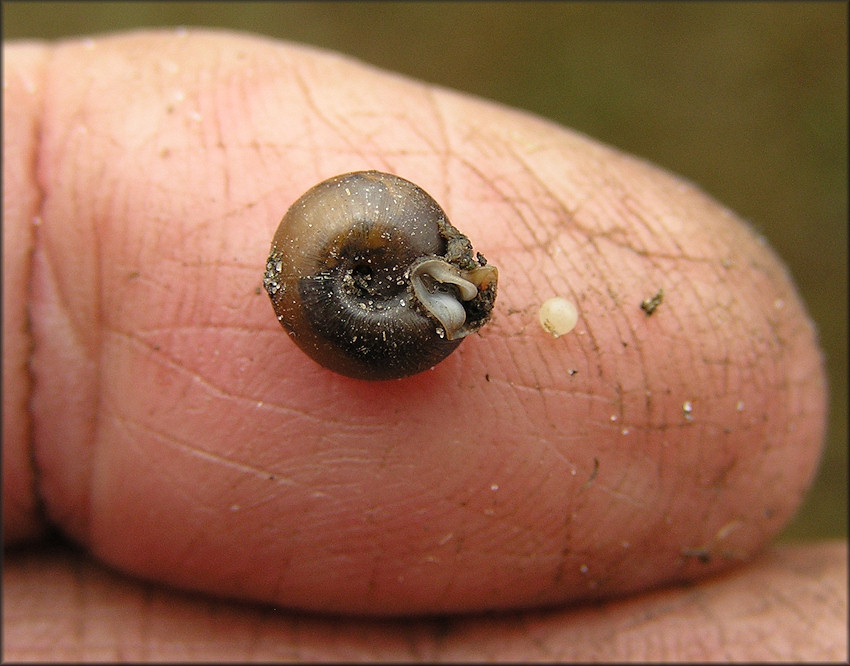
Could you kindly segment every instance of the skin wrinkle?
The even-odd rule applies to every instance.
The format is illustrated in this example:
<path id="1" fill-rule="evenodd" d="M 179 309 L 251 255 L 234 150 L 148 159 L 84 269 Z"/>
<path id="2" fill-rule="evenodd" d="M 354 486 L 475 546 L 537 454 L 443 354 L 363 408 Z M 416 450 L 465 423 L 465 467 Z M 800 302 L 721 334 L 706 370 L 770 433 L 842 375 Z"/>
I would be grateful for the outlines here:
<path id="1" fill-rule="evenodd" d="M 191 457 L 196 457 L 202 460 L 227 467 L 243 473 L 249 474 L 261 479 L 267 479 L 273 475 L 276 485 L 303 486 L 304 484 L 283 476 L 280 470 L 255 466 L 240 461 L 227 456 L 213 453 L 203 448 L 167 435 L 143 424 L 143 423 L 115 415 L 111 417 L 116 425 L 122 426 L 127 434 L 127 444 L 138 451 L 143 449 L 136 444 L 137 438 L 132 437 L 130 433 L 134 430 L 144 433 L 146 437 L 150 437 L 165 445 L 187 453 Z M 179 487 L 179 479 L 174 478 L 174 487 Z"/>
<path id="2" fill-rule="evenodd" d="M 313 91 L 305 79 L 303 74 L 299 68 L 292 68 L 292 74 L 304 101 L 311 112 L 304 116 L 310 125 L 305 133 L 312 137 L 323 135 L 322 131 L 313 129 L 314 123 L 312 119 L 316 119 L 321 124 L 331 130 L 333 136 L 341 142 L 353 153 L 368 163 L 370 155 L 364 153 L 360 147 L 355 145 L 330 117 L 326 115 L 321 107 L 317 102 Z M 315 145 L 311 145 L 312 153 L 317 156 L 323 152 Z M 322 168 L 318 164 L 314 173 L 322 173 Z"/>
<path id="3" fill-rule="evenodd" d="M 334 419 L 326 415 L 314 415 L 302 410 L 285 408 L 283 404 L 277 404 L 244 395 L 240 395 L 227 389 L 218 387 L 205 377 L 172 358 L 160 348 L 155 357 L 157 362 L 179 374 L 183 374 L 189 382 L 204 388 L 217 398 L 236 401 L 256 407 L 258 402 L 262 402 L 261 410 L 269 410 L 275 413 L 283 414 L 291 418 L 303 419 L 316 423 L 330 423 L 342 426 L 347 426 L 347 421 Z M 119 337 L 139 346 L 145 350 L 152 351 L 153 346 L 144 342 L 141 337 L 129 332 L 116 331 L 111 331 Z M 191 329 L 193 327 L 176 327 L 175 330 Z M 213 327 L 204 325 L 202 330 L 208 330 Z M 226 330 L 230 327 L 220 327 Z"/>
<path id="4" fill-rule="evenodd" d="M 87 366 L 95 365 L 94 370 L 87 368 L 80 372 L 85 375 L 94 375 L 94 387 L 86 387 L 93 396 L 97 405 L 97 378 L 99 374 L 97 360 L 86 340 L 87 336 L 83 334 L 79 320 L 75 321 L 72 311 L 67 305 L 67 298 L 61 295 L 55 262 L 51 262 L 49 245 L 43 244 L 34 250 L 40 253 L 45 268 L 41 270 L 45 280 L 59 297 L 58 312 L 64 323 L 70 323 L 70 328 L 63 328 L 64 340 L 70 340 L 72 347 L 86 356 L 80 365 Z M 56 508 L 43 496 L 44 484 L 49 475 L 38 461 L 47 455 L 39 452 L 39 438 L 36 430 L 33 440 L 33 449 L 40 482 L 36 490 L 44 506 L 52 508 L 51 518 L 60 525 L 66 515 L 56 512 Z M 73 507 L 74 511 L 79 511 L 78 519 L 81 523 L 81 530 L 86 533 L 89 517 L 89 507 L 88 503 L 93 467 L 82 463 L 81 468 L 88 468 L 89 484 L 79 497 L 83 502 L 83 507 Z M 97 418 L 86 419 L 88 436 L 82 439 L 95 443 L 98 427 Z M 36 330 L 34 336 L 33 354 L 38 354 L 40 332 Z M 37 395 L 39 383 L 37 377 L 33 384 L 32 395 Z M 33 271 L 40 270 L 39 264 L 33 263 Z M 44 224 L 49 223 L 49 216 L 44 215 Z M 94 457 L 93 449 L 89 454 L 89 461 Z M 37 234 L 37 244 L 41 234 Z M 67 334 L 74 336 L 72 340 Z"/>
<path id="5" fill-rule="evenodd" d="M 138 430 L 144 430 L 148 436 L 153 436 L 156 440 L 169 447 L 173 447 L 186 452 L 191 456 L 196 456 L 204 460 L 211 460 L 210 456 L 206 455 L 188 445 L 177 442 L 172 438 L 165 437 L 159 433 L 153 432 L 125 419 L 113 418 L 117 425 L 122 426 L 125 432 L 130 433 L 135 425 Z M 198 499 L 196 487 L 180 484 L 180 476 L 164 467 L 160 472 L 161 476 L 167 481 L 167 485 L 182 498 L 189 498 Z M 132 438 L 128 438 L 127 443 L 128 448 L 137 452 L 143 451 L 143 447 Z M 259 476 L 260 472 L 255 469 L 243 469 L 247 466 L 230 463 L 232 467 L 236 467 L 241 472 L 248 472 Z M 224 461 L 219 459 L 212 459 L 215 463 L 220 464 Z M 195 506 L 202 506 L 202 503 L 195 503 Z M 183 561 L 178 556 L 177 561 Z M 92 546 L 97 547 L 96 541 Z M 264 478 L 269 478 L 267 473 Z M 195 530 L 196 535 L 199 530 Z M 192 525 L 197 527 L 196 523 Z"/>
<path id="6" fill-rule="evenodd" d="M 285 72 L 291 78 L 300 94 L 301 100 L 307 107 L 307 111 L 301 114 L 299 119 L 304 126 L 303 136 L 307 143 L 307 153 L 312 163 L 312 173 L 322 173 L 322 165 L 320 159 L 322 152 L 319 147 L 317 136 L 322 136 L 314 130 L 318 119 L 323 118 L 315 107 L 306 82 L 306 78 L 298 66 L 292 66 Z M 297 103 L 292 105 L 297 109 Z"/>
<path id="7" fill-rule="evenodd" d="M 14 422 L 10 421 L 8 432 L 5 424 L 7 397 L 4 391 L 4 436 L 20 436 L 26 439 L 25 449 L 22 456 L 27 477 L 22 502 L 16 497 L 12 500 L 20 513 L 31 516 L 33 525 L 24 530 L 37 535 L 47 521 L 47 512 L 40 490 L 41 471 L 35 451 L 33 418 L 31 409 L 32 395 L 35 379 L 31 362 L 35 344 L 32 326 L 32 314 L 27 304 L 23 313 L 21 324 L 24 329 L 24 339 L 21 344 L 26 348 L 21 379 L 27 383 L 19 397 L 15 390 L 9 392 L 21 400 L 11 408 L 25 407 L 25 416 L 19 432 L 12 432 Z M 41 219 L 45 194 L 36 176 L 38 172 L 39 143 L 41 136 L 41 111 L 36 111 L 31 121 L 26 170 L 29 176 L 23 180 L 34 187 L 29 193 L 34 195 L 26 215 L 28 222 L 26 229 L 26 257 L 20 269 L 28 294 L 33 265 L 33 255 L 39 241 L 38 229 L 32 221 Z M 39 79 L 37 83 L 27 80 L 20 83 L 30 95 L 42 92 L 38 100 L 38 108 L 44 107 L 44 67 L 27 67 L 26 75 L 34 75 Z M 18 271 L 11 275 L 4 273 L 4 298 L 7 284 L 14 285 L 18 279 Z M 19 342 L 13 334 L 4 339 L 4 345 L 11 346 Z M 25 74 L 20 70 L 8 73 L 24 80 Z M 4 66 L 4 96 L 10 84 L 6 81 L 7 71 Z M 4 347 L 3 371 L 5 376 L 7 368 L 6 355 Z M 17 262 L 4 262 L 5 266 L 17 269 Z M 9 463 L 4 454 L 4 462 L 10 470 L 18 466 Z M 17 313 L 5 313 L 12 319 L 17 320 Z M 4 163 L 8 159 L 4 142 Z M 4 245 L 10 241 L 4 231 Z M 42 57 L 45 51 L 39 48 L 38 53 Z M 6 202 L 6 190 L 4 189 L 4 211 Z M 18 375 L 12 368 L 10 374 Z M 4 496 L 4 503 L 10 501 Z"/>
<path id="8" fill-rule="evenodd" d="M 528 163 L 519 153 L 510 146 L 507 146 L 507 151 L 511 158 L 522 167 L 522 172 L 527 175 L 534 187 L 542 190 L 544 200 L 539 202 L 535 196 L 533 207 L 527 195 L 524 197 L 517 192 L 516 197 L 519 202 L 528 205 L 531 211 L 544 210 L 551 211 L 559 224 L 557 228 L 552 225 L 546 225 L 547 233 L 534 244 L 530 245 L 530 249 L 547 251 L 552 244 L 559 238 L 572 236 L 573 244 L 583 241 L 577 232 L 581 230 L 575 225 L 575 209 L 571 208 L 564 200 L 551 190 Z M 535 225 L 522 218 L 526 225 L 526 231 L 533 234 Z M 576 227 L 576 234 L 571 231 L 572 227 Z M 589 237 L 589 232 L 583 235 Z M 551 203 L 551 207 L 545 205 Z"/>
<path id="9" fill-rule="evenodd" d="M 29 381 L 29 395 L 27 399 L 28 414 L 30 423 L 27 447 L 34 480 L 33 489 L 35 504 L 41 517 L 40 522 L 47 522 L 48 516 L 45 499 L 42 494 L 41 468 L 38 461 L 33 423 L 35 419 L 32 413 L 32 401 L 37 380 L 32 364 L 32 360 L 36 345 L 32 322 L 33 315 L 31 309 L 32 298 L 28 287 L 27 292 L 27 322 L 30 339 L 27 362 Z M 34 212 L 34 219 L 43 220 L 46 189 L 42 182 L 40 159 L 42 152 L 40 145 L 45 136 L 41 130 L 46 96 L 46 85 L 48 68 L 46 62 L 41 69 L 40 81 L 36 88 L 42 92 L 39 108 L 34 115 L 34 125 L 33 129 L 35 149 L 33 153 L 29 182 L 33 183 L 38 194 Z M 29 275 L 28 286 L 32 285 L 32 273 L 34 269 L 33 255 L 41 249 L 41 240 L 38 227 L 33 225 L 31 229 L 30 244 L 31 248 L 29 266 L 27 271 Z M 49 62 L 50 56 L 47 49 L 43 49 Z"/>
<path id="10" fill-rule="evenodd" d="M 436 128 L 435 137 L 433 141 L 427 132 L 420 132 L 414 125 L 414 130 L 432 150 L 434 155 L 438 157 L 440 162 L 439 169 L 441 173 L 449 173 L 449 163 L 456 158 L 449 136 L 445 114 L 440 98 L 441 89 L 434 86 L 425 86 L 424 93 L 432 112 Z M 454 198 L 452 194 L 452 184 L 450 179 L 445 179 L 443 195 L 446 201 L 450 201 Z"/>
<path id="11" fill-rule="evenodd" d="M 3 230 L 4 246 L 20 248 L 17 254 L 4 256 L 4 322 L 12 329 L 4 338 L 3 372 L 4 376 L 3 409 L 3 426 L 4 442 L 12 442 L 4 452 L 4 487 L 17 489 L 4 496 L 4 522 L 6 538 L 25 538 L 39 535 L 46 522 L 46 509 L 40 493 L 40 471 L 34 448 L 34 426 L 31 409 L 32 392 L 35 379 L 31 362 L 34 346 L 32 315 L 27 298 L 22 299 L 17 309 L 11 303 L 20 296 L 20 289 L 28 294 L 38 233 L 35 221 L 41 219 L 45 194 L 37 179 L 42 113 L 38 110 L 44 106 L 44 72 L 45 50 L 34 44 L 29 44 L 21 67 L 7 68 L 4 61 L 4 96 L 12 96 L 20 86 L 27 95 L 24 104 L 4 110 L 4 166 L 15 163 L 14 173 L 4 176 L 4 211 L 10 218 L 18 214 L 27 222 L 19 226 L 11 222 Z M 20 140 L 8 129 L 20 116 L 24 114 L 28 131 Z M 21 197 L 9 201 L 8 195 L 20 184 Z M 23 442 L 21 450 L 12 450 L 15 441 Z M 29 102 L 37 96 L 33 104 L 36 112 L 30 113 Z"/>
<path id="12" fill-rule="evenodd" d="M 221 91 L 220 96 L 215 97 L 210 111 L 215 127 L 215 154 L 220 156 L 221 164 L 219 169 L 223 182 L 218 190 L 223 194 L 224 202 L 227 207 L 235 207 L 242 197 L 236 195 L 233 190 L 230 172 L 232 164 L 238 164 L 242 162 L 234 160 L 231 154 L 234 146 L 227 138 L 229 133 L 224 130 L 222 119 L 231 108 L 244 98 L 233 94 L 231 87 L 231 81 L 227 81 L 221 88 L 216 87 L 216 92 Z M 220 61 L 220 54 L 216 53 L 217 60 L 212 63 L 207 71 L 212 72 L 226 72 Z M 213 73 L 210 77 L 214 79 L 222 78 Z M 228 123 L 230 127 L 239 126 L 238 123 Z M 244 80 L 244 75 L 240 75 L 240 81 Z M 235 115 L 242 115 L 237 111 Z"/>
<path id="13" fill-rule="evenodd" d="M 499 191 L 501 199 L 513 211 L 515 219 L 522 223 L 518 228 L 511 224 L 511 230 L 514 240 L 525 250 L 533 254 L 544 253 L 557 233 L 548 226 L 534 224 L 523 214 L 514 198 Z M 538 237 L 542 231 L 543 235 Z M 539 227 L 536 232 L 535 227 Z"/>
<path id="14" fill-rule="evenodd" d="M 334 119 L 340 126 L 340 133 L 347 137 L 360 135 L 364 137 L 365 148 L 360 146 L 359 150 L 367 164 L 371 164 L 374 160 L 374 155 L 380 155 L 383 168 L 393 174 L 399 170 L 392 166 L 393 161 L 386 158 L 408 158 L 414 155 L 429 158 L 441 155 L 445 152 L 427 137 L 427 133 L 411 121 L 409 117 L 401 113 L 392 113 L 384 114 L 359 114 L 355 113 L 348 116 L 338 116 Z M 364 115 L 370 119 L 380 120 L 381 124 L 391 126 L 395 129 L 402 128 L 407 134 L 411 135 L 424 145 L 424 149 L 419 149 L 413 146 L 414 142 L 410 141 L 410 146 L 406 145 L 402 148 L 394 151 L 386 151 L 381 143 L 382 138 L 377 129 L 364 134 L 361 124 Z M 447 191 L 443 191 L 440 198 L 444 201 L 450 201 Z M 449 183 L 444 183 L 446 188 L 450 187 Z"/>
<path id="15" fill-rule="evenodd" d="M 428 101 L 429 91 L 421 86 L 413 86 L 399 76 L 396 84 L 408 86 L 417 94 L 421 93 L 426 99 L 426 104 L 414 107 L 409 106 L 401 111 L 392 111 L 381 115 L 382 121 L 371 131 L 361 123 L 363 119 L 377 118 L 374 108 L 395 107 L 400 99 L 405 99 L 405 94 L 396 94 L 386 100 L 386 104 L 381 103 L 381 88 L 377 85 L 373 90 L 364 84 L 352 87 L 347 77 L 340 84 L 340 94 L 348 100 L 352 108 L 345 113 L 334 117 L 335 133 L 351 145 L 352 141 L 357 141 L 357 148 L 350 149 L 368 165 L 375 167 L 376 155 L 386 169 L 400 171 L 387 162 L 386 157 L 400 157 L 410 169 L 410 157 L 418 155 L 426 157 L 429 163 L 434 157 L 446 154 L 428 136 L 425 127 L 431 128 L 438 120 L 435 109 L 428 113 Z M 445 191 L 441 189 L 451 187 L 445 178 L 438 179 L 439 187 L 426 180 L 422 181 L 423 170 L 419 168 L 421 185 L 432 194 Z M 431 164 L 426 162 L 426 172 L 433 172 Z M 400 149 L 393 149 L 392 144 L 402 145 Z M 323 88 L 317 88 L 313 94 L 318 94 Z M 337 108 L 332 102 L 328 108 Z M 415 137 L 417 141 L 412 141 L 410 137 Z"/>

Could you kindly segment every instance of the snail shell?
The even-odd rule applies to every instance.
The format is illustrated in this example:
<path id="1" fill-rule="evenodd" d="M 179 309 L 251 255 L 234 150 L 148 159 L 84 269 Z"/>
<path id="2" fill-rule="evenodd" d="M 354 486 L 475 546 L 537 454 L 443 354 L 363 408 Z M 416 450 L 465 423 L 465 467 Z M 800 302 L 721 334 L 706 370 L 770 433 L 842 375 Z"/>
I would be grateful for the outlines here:
<path id="1" fill-rule="evenodd" d="M 301 196 L 285 214 L 274 236 L 264 276 L 264 285 L 279 321 L 302 350 L 319 363 L 340 374 L 362 379 L 390 379 L 412 375 L 434 366 L 455 350 L 464 337 L 477 330 L 489 320 L 496 294 L 497 272 L 480 254 L 474 255 L 469 239 L 452 226 L 440 206 L 421 188 L 397 176 L 376 171 L 363 171 L 336 176 L 318 184 Z"/>

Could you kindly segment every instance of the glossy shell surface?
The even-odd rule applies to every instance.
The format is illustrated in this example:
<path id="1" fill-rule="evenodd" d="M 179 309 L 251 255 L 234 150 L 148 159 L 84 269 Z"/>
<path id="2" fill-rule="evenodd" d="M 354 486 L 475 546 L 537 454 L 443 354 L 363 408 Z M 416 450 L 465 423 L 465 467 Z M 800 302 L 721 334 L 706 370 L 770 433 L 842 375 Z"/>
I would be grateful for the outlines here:
<path id="1" fill-rule="evenodd" d="M 415 374 L 434 366 L 451 353 L 469 333 L 475 332 L 489 320 L 496 294 L 497 270 L 474 252 L 468 239 L 450 224 L 441 207 L 423 189 L 397 176 L 375 171 L 347 173 L 322 182 L 301 196 L 288 210 L 274 236 L 264 276 L 264 285 L 279 321 L 302 350 L 319 363 L 336 372 L 361 379 L 391 379 Z"/>

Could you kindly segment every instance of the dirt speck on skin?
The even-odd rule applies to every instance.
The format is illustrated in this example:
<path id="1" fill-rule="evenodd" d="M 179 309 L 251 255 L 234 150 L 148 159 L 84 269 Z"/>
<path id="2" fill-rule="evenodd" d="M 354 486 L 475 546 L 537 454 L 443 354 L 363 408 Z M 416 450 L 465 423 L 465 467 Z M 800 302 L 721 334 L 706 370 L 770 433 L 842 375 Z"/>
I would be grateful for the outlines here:
<path id="1" fill-rule="evenodd" d="M 593 462 L 593 468 L 591 473 L 589 477 L 582 487 L 582 490 L 589 488 L 594 482 L 597 476 L 599 469 L 600 464 L 599 459 L 594 457 Z"/>
<path id="2" fill-rule="evenodd" d="M 663 301 L 664 295 L 664 290 L 660 287 L 655 295 L 645 299 L 640 303 L 640 308 L 645 312 L 646 316 L 650 316 L 653 314 Z"/>

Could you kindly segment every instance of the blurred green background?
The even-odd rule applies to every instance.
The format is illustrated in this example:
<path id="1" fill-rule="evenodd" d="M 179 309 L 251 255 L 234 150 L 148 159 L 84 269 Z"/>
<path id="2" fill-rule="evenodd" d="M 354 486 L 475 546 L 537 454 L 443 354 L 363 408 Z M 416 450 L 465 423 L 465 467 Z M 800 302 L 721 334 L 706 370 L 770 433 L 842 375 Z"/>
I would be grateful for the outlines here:
<path id="1" fill-rule="evenodd" d="M 749 220 L 787 262 L 818 326 L 830 376 L 831 408 L 827 446 L 817 480 L 797 519 L 783 533 L 783 539 L 847 536 L 848 288 L 848 4 L 841 2 L 722 3 L 364 2 L 215 3 L 211 2 L 4 2 L 3 37 L 48 39 L 150 26 L 211 26 L 254 32 L 340 51 L 381 67 L 530 110 L 684 175 Z"/>

